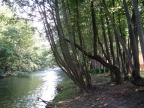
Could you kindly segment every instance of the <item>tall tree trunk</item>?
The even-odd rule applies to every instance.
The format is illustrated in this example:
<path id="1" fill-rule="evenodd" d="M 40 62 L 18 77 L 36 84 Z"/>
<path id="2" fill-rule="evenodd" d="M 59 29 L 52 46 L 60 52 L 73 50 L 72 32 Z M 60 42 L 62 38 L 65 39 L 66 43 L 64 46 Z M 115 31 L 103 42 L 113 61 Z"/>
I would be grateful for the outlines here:
<path id="1" fill-rule="evenodd" d="M 143 57 L 143 61 L 144 59 L 144 46 L 143 48 L 144 44 L 144 38 L 142 26 L 140 19 L 140 16 L 138 8 L 138 4 L 137 0 L 132 0 L 133 2 L 134 10 L 136 19 L 137 29 L 140 41 L 141 49 Z"/>
<path id="2" fill-rule="evenodd" d="M 77 84 L 81 91 L 87 91 L 87 88 L 85 82 L 83 78 L 82 72 L 82 68 L 81 65 L 80 65 L 76 54 L 77 54 L 76 50 L 74 46 L 74 43 L 71 32 L 70 31 L 71 28 L 69 27 L 68 22 L 67 16 L 66 13 L 64 1 L 62 0 L 63 14 L 65 19 L 65 23 L 67 28 L 67 33 L 68 31 L 70 41 L 70 45 L 72 49 L 73 56 L 71 56 L 70 51 L 68 48 L 68 43 L 67 45 L 66 41 L 64 37 L 64 34 L 61 23 L 60 19 L 59 8 L 58 4 L 58 0 L 55 0 L 55 10 L 56 14 L 57 28 L 59 38 L 60 42 L 60 45 L 62 49 L 62 53 L 67 66 L 69 67 L 67 69 L 65 66 L 66 70 L 66 71 L 70 72 L 66 74 L 70 74 L 68 75 L 74 78 L 71 80 L 75 81 L 76 85 Z"/>
<path id="3" fill-rule="evenodd" d="M 127 63 L 124 52 L 120 49 L 120 54 L 122 66 L 122 71 L 124 74 L 124 80 L 128 80 L 129 79 L 128 74 L 129 67 L 128 69 L 126 65 L 127 65 Z M 125 43 L 126 43 L 126 39 L 124 33 L 123 35 L 122 27 L 124 27 L 120 25 L 119 28 L 121 36 L 123 37 Z M 119 25 L 121 22 L 121 17 L 119 17 L 118 21 Z M 121 16 L 120 14 L 119 16 Z"/>
<path id="4" fill-rule="evenodd" d="M 127 20 L 128 24 L 129 33 L 130 39 L 132 50 L 133 59 L 134 65 L 134 69 L 132 69 L 136 71 L 132 71 L 132 76 L 133 74 L 134 79 L 137 78 L 141 77 L 140 76 L 139 72 L 140 70 L 139 60 L 138 55 L 138 48 L 137 50 L 138 47 L 137 46 L 135 37 L 131 23 L 131 22 L 128 9 L 127 5 L 125 0 L 123 0 L 124 7 Z"/>
<path id="5" fill-rule="evenodd" d="M 116 63 L 115 57 L 116 59 L 114 52 L 113 43 L 114 45 L 113 40 L 114 40 L 111 33 L 109 22 L 107 15 L 106 17 L 106 21 L 108 28 L 108 33 L 110 45 L 110 50 L 113 62 L 112 61 L 112 65 L 115 65 Z M 115 82 L 115 77 L 113 73 L 113 72 L 110 71 L 111 81 L 114 82 Z"/>
<path id="6" fill-rule="evenodd" d="M 107 56 L 106 56 L 109 63 L 109 64 L 113 65 L 112 64 L 110 56 L 110 53 L 108 43 L 107 39 L 108 40 L 106 36 L 105 30 L 104 26 L 105 26 L 103 21 L 103 17 L 101 17 L 101 21 L 102 25 L 101 23 L 102 27 L 102 31 L 104 39 L 105 49 L 106 47 L 106 52 Z M 114 82 L 115 82 L 115 77 L 113 73 L 111 72 L 113 71 L 110 71 L 111 81 Z M 110 50 L 113 51 L 113 50 L 114 49 Z M 109 32 L 110 32 L 110 31 L 109 30 Z M 109 38 L 109 40 L 110 40 L 110 39 Z M 112 53 L 113 53 L 113 52 L 112 51 Z M 115 59 L 115 58 L 114 57 L 114 59 Z"/>
<path id="7" fill-rule="evenodd" d="M 112 64 L 110 58 L 109 48 L 107 39 L 105 29 L 104 25 L 105 27 L 104 23 L 103 18 L 101 15 L 101 19 L 102 33 L 104 41 L 104 45 L 106 50 L 106 54 L 107 54 L 106 58 L 110 64 Z"/>
<path id="8" fill-rule="evenodd" d="M 81 28 L 79 22 L 79 18 L 80 20 L 79 16 L 79 12 L 78 1 L 76 0 L 76 22 L 78 35 L 80 43 L 81 49 L 82 47 L 82 52 L 83 64 L 82 65 L 86 68 L 84 69 L 83 67 L 83 72 L 86 79 L 88 89 L 89 87 L 89 90 L 92 86 L 91 81 L 91 77 L 89 72 L 88 71 L 86 64 L 86 57 L 83 52 L 85 49 L 85 44 L 82 37 Z M 73 30 L 73 32 L 74 32 L 74 31 Z"/>
<path id="9" fill-rule="evenodd" d="M 97 28 L 95 15 L 94 8 L 94 4 L 93 6 L 94 2 L 92 0 L 91 5 L 91 14 L 92 20 L 93 34 L 94 38 L 93 42 L 94 46 L 93 44 L 94 51 L 94 55 L 97 55 L 97 46 L 98 32 L 98 28 Z"/>

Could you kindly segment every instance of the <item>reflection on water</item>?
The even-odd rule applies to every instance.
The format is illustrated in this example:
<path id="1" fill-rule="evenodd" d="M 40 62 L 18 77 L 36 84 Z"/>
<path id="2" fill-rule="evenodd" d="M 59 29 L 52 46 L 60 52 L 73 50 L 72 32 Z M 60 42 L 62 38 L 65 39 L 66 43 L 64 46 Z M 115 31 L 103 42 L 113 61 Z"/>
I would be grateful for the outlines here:
<path id="1" fill-rule="evenodd" d="M 43 100 L 50 101 L 54 98 L 57 92 L 56 93 L 56 89 L 57 83 L 61 81 L 61 79 L 59 75 L 58 76 L 60 69 L 51 69 L 47 68 L 47 69 L 42 70 L 25 77 L 9 77 L 2 79 L 0 79 L 0 108 L 44 108 L 46 104 L 37 100 L 37 97 L 39 97 L 43 99 Z"/>

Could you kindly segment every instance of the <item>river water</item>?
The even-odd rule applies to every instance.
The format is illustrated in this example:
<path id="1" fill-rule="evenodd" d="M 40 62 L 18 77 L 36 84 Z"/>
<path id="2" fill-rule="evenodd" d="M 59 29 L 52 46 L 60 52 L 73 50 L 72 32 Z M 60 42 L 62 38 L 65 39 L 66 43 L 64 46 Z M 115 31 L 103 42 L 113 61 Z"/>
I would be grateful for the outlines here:
<path id="1" fill-rule="evenodd" d="M 38 71 L 31 74 L 27 76 L 23 77 L 7 77 L 3 79 L 0 79 L 0 108 L 45 108 L 46 104 L 37 99 L 39 98 L 38 97 L 42 98 L 44 100 L 49 101 L 53 100 L 57 93 L 56 88 L 57 85 L 62 79 L 60 75 L 59 76 L 60 70 L 59 68 L 52 69 L 48 68 L 43 69 L 45 70 Z"/>

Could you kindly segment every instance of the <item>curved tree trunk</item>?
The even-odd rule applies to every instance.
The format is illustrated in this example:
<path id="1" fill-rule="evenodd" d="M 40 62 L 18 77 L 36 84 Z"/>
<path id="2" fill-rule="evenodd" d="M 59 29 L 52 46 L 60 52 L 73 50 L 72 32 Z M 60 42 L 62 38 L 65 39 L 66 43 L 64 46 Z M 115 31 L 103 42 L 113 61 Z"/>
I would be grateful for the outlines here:
<path id="1" fill-rule="evenodd" d="M 119 68 L 104 61 L 101 57 L 97 55 L 93 56 L 94 55 L 89 54 L 85 51 L 83 51 L 83 52 L 86 56 L 99 62 L 104 66 L 114 73 L 115 77 L 116 75 L 116 81 L 115 79 L 116 84 L 122 84 L 123 82 L 123 78 L 121 73 L 119 69 Z M 77 47 L 81 52 L 82 50 L 82 48 L 78 45 L 75 43 L 75 47 Z M 64 39 L 68 42 L 70 41 L 68 39 Z"/>

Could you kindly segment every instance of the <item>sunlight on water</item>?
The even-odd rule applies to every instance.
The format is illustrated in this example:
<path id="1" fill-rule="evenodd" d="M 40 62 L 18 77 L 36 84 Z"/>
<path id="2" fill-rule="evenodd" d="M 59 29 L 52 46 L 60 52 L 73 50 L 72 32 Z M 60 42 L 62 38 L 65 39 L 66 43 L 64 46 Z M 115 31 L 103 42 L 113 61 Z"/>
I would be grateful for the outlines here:
<path id="1" fill-rule="evenodd" d="M 52 101 L 56 95 L 57 94 L 56 87 L 59 81 L 61 81 L 60 76 L 56 75 L 59 73 L 55 72 L 57 70 L 45 70 L 45 75 L 44 73 L 42 79 L 43 85 L 38 89 L 40 90 L 37 90 L 42 92 L 36 94 L 40 94 L 36 97 L 39 97 L 43 99 L 44 100 L 48 101 Z M 42 102 L 38 103 L 41 104 L 38 106 L 46 105 Z M 39 106 L 38 108 L 40 108 Z"/>
<path id="2" fill-rule="evenodd" d="M 47 68 L 45 69 L 37 72 L 30 75 L 31 76 L 23 77 L 10 77 L 2 79 L 0 79 L 0 108 L 43 108 L 47 105 L 45 103 L 41 102 L 41 100 L 38 101 L 38 97 L 46 101 L 50 101 L 53 100 L 57 93 L 56 88 L 57 84 L 63 79 L 58 75 L 60 70 L 61 69 L 51 69 Z"/>

